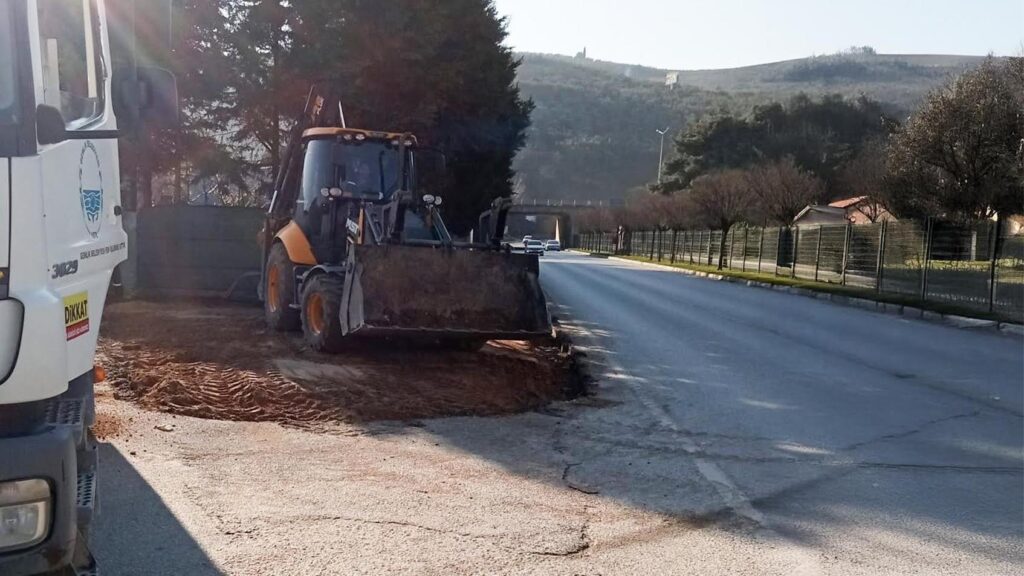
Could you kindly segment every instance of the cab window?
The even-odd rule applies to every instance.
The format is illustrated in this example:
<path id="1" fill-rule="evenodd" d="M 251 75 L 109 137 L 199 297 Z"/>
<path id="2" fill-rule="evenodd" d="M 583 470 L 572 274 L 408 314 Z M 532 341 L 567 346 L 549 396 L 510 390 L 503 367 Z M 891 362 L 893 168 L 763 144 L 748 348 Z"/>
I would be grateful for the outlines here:
<path id="1" fill-rule="evenodd" d="M 0 0 L 0 124 L 7 124 L 16 123 L 17 119 L 18 99 L 18 87 L 15 56 L 14 33 L 11 10 L 11 2 L 7 0 Z"/>
<path id="2" fill-rule="evenodd" d="M 60 110 L 69 129 L 81 129 L 98 118 L 103 114 L 103 80 L 105 72 L 103 65 L 98 16 L 95 0 L 48 0 L 38 2 L 38 12 L 43 59 L 44 103 Z"/>

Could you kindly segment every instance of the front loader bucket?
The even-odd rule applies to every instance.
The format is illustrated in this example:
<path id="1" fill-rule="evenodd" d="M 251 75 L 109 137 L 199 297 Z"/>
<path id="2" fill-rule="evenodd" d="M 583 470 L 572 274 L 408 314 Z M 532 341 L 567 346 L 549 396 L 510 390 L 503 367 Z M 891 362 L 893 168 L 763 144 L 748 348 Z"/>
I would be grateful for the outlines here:
<path id="1" fill-rule="evenodd" d="M 374 336 L 407 336 L 446 339 L 492 339 L 525 340 L 550 336 L 552 330 L 544 296 L 539 283 L 536 256 L 436 246 L 384 245 L 380 246 L 355 246 L 349 260 L 341 309 L 342 331 L 347 334 Z"/>

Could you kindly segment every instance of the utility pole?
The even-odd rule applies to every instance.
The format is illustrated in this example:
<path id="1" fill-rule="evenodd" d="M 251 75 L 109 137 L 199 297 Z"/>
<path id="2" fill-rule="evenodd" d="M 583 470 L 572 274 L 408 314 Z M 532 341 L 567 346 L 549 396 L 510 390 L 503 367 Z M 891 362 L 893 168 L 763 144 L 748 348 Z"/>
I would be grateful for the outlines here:
<path id="1" fill-rule="evenodd" d="M 661 136 L 661 140 L 659 158 L 657 177 L 657 181 L 658 185 L 662 185 L 663 166 L 664 148 L 665 136 L 668 132 L 671 127 L 667 127 L 663 130 L 655 130 Z"/>

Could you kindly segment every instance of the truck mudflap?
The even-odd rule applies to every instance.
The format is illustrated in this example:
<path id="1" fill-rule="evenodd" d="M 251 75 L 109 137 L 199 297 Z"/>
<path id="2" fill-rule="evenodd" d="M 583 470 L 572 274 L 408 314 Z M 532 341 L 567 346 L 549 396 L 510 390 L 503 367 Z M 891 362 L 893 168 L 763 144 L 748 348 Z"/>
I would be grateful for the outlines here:
<path id="1" fill-rule="evenodd" d="M 87 545 L 92 518 L 96 508 L 96 484 L 98 465 L 97 448 L 89 430 L 95 418 L 92 371 L 70 383 L 67 393 L 46 403 L 40 414 L 41 421 L 32 431 L 0 439 L 0 482 L 36 478 L 45 480 L 51 485 L 52 499 L 50 533 L 42 543 L 30 549 L 0 555 L 0 574 L 7 576 L 28 576 L 59 571 L 98 576 L 99 572 Z"/>
<path id="2" fill-rule="evenodd" d="M 485 250 L 439 246 L 384 245 L 380 246 L 359 245 L 350 250 L 340 311 L 342 331 L 345 335 L 419 337 L 452 340 L 531 340 L 550 337 L 552 329 L 544 295 L 538 279 L 539 268 L 536 257 Z"/>

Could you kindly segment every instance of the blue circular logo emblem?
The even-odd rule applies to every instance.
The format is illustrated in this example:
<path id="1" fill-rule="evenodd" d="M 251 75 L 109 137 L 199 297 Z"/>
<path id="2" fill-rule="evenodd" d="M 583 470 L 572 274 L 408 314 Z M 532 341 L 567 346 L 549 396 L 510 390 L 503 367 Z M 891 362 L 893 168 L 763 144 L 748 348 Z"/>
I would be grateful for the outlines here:
<path id="1" fill-rule="evenodd" d="M 92 142 L 86 142 L 82 150 L 80 160 L 80 198 L 84 221 L 86 229 L 93 238 L 97 238 L 101 229 L 104 201 L 102 174 L 97 151 Z"/>

